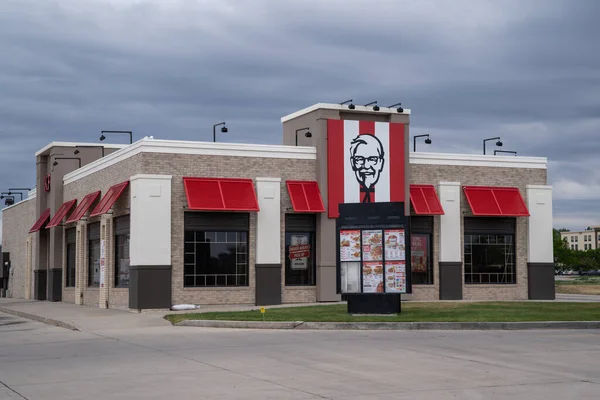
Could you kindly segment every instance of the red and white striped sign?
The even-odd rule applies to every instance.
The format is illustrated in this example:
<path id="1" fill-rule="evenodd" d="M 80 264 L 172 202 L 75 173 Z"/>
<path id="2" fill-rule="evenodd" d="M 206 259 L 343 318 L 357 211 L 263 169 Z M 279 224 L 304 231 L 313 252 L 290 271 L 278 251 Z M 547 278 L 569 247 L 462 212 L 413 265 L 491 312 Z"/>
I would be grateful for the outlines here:
<path id="1" fill-rule="evenodd" d="M 404 124 L 369 121 L 335 120 L 327 120 L 328 150 L 328 216 L 336 219 L 339 215 L 339 203 L 399 202 L 405 202 L 406 195 L 405 190 L 406 159 L 405 150 L 405 133 Z"/>

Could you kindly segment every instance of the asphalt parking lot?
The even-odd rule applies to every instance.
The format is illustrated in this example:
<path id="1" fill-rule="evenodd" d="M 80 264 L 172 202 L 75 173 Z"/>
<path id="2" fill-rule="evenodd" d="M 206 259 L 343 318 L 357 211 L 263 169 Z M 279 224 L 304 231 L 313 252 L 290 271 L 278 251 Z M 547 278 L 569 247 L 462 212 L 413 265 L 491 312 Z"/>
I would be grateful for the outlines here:
<path id="1" fill-rule="evenodd" d="M 597 399 L 600 392 L 600 331 L 274 331 L 210 329 L 163 326 L 77 332 L 0 313 L 0 399 L 244 399 L 564 399 Z"/>

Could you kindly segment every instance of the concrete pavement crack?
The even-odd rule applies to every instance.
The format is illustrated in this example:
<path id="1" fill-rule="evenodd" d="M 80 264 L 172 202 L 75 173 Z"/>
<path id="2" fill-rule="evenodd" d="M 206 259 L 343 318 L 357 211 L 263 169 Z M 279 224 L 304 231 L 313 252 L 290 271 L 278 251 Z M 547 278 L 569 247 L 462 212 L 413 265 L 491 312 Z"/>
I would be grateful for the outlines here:
<path id="1" fill-rule="evenodd" d="M 0 384 L 23 399 L 28 400 L 28 398 L 24 396 L 20 393 L 15 390 L 6 384 L 2 381 L 0 381 Z"/>

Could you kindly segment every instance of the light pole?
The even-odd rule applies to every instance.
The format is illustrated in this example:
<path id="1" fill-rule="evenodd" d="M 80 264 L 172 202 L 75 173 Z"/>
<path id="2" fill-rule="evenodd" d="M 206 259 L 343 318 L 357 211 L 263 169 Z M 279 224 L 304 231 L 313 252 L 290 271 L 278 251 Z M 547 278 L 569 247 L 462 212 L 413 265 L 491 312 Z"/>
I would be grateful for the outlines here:
<path id="1" fill-rule="evenodd" d="M 221 133 L 226 133 L 228 132 L 228 128 L 225 126 L 226 122 L 220 122 L 222 123 L 214 124 L 213 127 L 213 142 L 216 142 L 216 127 L 222 125 L 223 125 L 221 129 Z"/>
<path id="2" fill-rule="evenodd" d="M 413 151 L 416 152 L 416 139 L 420 137 L 425 137 L 428 138 L 424 140 L 425 144 L 431 144 L 432 142 L 430 138 L 429 139 L 430 135 L 428 134 L 423 134 L 421 135 L 417 135 L 413 137 Z"/>
<path id="3" fill-rule="evenodd" d="M 305 137 L 308 138 L 312 137 L 312 133 L 310 132 L 308 127 L 304 127 L 306 128 L 301 128 L 296 130 L 295 133 L 295 145 L 298 146 L 298 133 L 304 130 L 307 130 L 306 134 L 305 132 Z"/>
<path id="4" fill-rule="evenodd" d="M 100 141 L 104 141 L 106 139 L 105 134 L 128 134 L 130 139 L 130 144 L 132 144 L 132 131 L 128 131 L 112 130 L 102 130 L 101 133 Z"/>
<path id="5" fill-rule="evenodd" d="M 496 146 L 500 147 L 504 144 L 500 141 L 500 137 L 493 137 L 495 138 L 491 138 L 485 139 L 483 141 L 483 153 L 485 156 L 486 152 L 486 142 L 488 141 L 495 140 L 499 140 L 496 142 Z"/>
<path id="6" fill-rule="evenodd" d="M 517 153 L 516 151 L 508 151 L 498 150 L 494 150 L 494 155 L 496 155 L 498 153 L 505 153 L 514 154 L 516 157 Z"/>

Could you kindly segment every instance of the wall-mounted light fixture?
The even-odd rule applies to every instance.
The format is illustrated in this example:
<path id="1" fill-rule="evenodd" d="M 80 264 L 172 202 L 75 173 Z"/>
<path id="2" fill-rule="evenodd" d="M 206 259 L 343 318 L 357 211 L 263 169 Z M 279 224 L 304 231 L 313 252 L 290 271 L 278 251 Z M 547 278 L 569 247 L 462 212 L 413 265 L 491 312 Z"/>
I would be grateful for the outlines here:
<path id="1" fill-rule="evenodd" d="M 106 139 L 105 134 L 128 134 L 130 139 L 130 144 L 132 144 L 132 131 L 111 130 L 110 130 L 105 130 L 101 131 L 100 141 L 104 141 Z"/>
<path id="2" fill-rule="evenodd" d="M 308 127 L 304 127 L 306 128 L 301 128 L 296 130 L 295 133 L 295 145 L 298 146 L 298 133 L 304 130 L 306 130 L 305 135 L 306 138 L 310 138 L 312 137 L 312 133 L 310 132 Z"/>
<path id="3" fill-rule="evenodd" d="M 485 139 L 483 141 L 483 153 L 485 156 L 486 152 L 486 142 L 489 141 L 493 140 L 497 140 L 496 145 L 496 146 L 500 147 L 504 144 L 500 141 L 500 137 L 495 137 L 491 138 Z"/>
<path id="4" fill-rule="evenodd" d="M 105 155 L 105 150 L 104 146 L 94 146 L 82 145 L 80 146 L 75 146 L 74 154 L 76 155 L 80 153 L 79 147 L 80 148 L 100 148 L 101 150 L 102 157 L 106 156 Z"/>
<path id="5" fill-rule="evenodd" d="M 505 153 L 514 154 L 516 157 L 517 153 L 516 151 L 510 151 L 498 150 L 494 150 L 494 155 L 497 155 L 497 153 Z"/>
<path id="6" fill-rule="evenodd" d="M 381 108 L 377 105 L 377 101 L 373 101 L 373 102 L 368 103 L 364 105 L 366 107 L 372 105 L 373 105 L 373 110 L 375 111 L 379 111 L 380 109 Z"/>
<path id="7" fill-rule="evenodd" d="M 391 105 L 387 108 L 393 108 L 397 106 L 398 106 L 397 110 L 395 110 L 399 113 L 403 113 L 404 109 L 401 107 L 401 103 L 397 103 L 392 105 Z"/>
<path id="8" fill-rule="evenodd" d="M 345 101 L 339 104 L 344 105 L 346 105 L 344 104 L 351 103 L 348 106 L 348 108 L 352 110 L 355 109 L 355 105 L 353 103 L 353 99 L 348 99 L 350 100 Z"/>
<path id="9" fill-rule="evenodd" d="M 424 134 L 420 135 L 417 135 L 413 137 L 413 151 L 416 152 L 416 139 L 420 137 L 426 137 L 425 141 L 423 142 L 428 145 L 432 143 L 431 139 L 429 134 Z"/>
<path id="10" fill-rule="evenodd" d="M 223 122 L 213 125 L 213 142 L 216 142 L 216 127 L 222 125 L 223 125 L 221 129 L 221 133 L 226 133 L 228 132 L 228 128 L 225 126 L 226 122 Z"/>
<path id="11" fill-rule="evenodd" d="M 59 164 L 56 160 L 77 160 L 78 162 L 78 168 L 81 168 L 81 158 L 77 157 L 56 157 L 52 165 L 54 167 L 58 165 Z"/>

